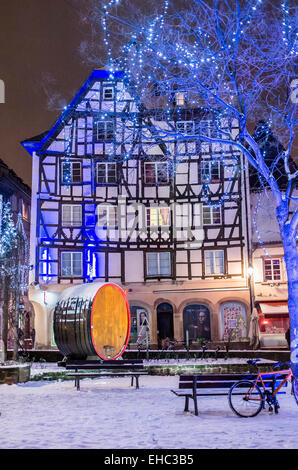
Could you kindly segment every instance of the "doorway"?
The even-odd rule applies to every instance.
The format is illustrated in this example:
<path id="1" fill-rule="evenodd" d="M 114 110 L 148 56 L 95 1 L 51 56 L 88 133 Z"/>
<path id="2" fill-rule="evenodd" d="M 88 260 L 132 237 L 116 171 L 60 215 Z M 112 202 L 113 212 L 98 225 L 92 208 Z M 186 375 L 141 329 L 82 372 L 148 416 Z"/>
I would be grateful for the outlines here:
<path id="1" fill-rule="evenodd" d="M 163 303 L 157 306 L 157 330 L 158 344 L 160 348 L 162 341 L 166 339 L 166 338 L 173 339 L 174 337 L 173 311 L 173 307 L 168 303 Z"/>

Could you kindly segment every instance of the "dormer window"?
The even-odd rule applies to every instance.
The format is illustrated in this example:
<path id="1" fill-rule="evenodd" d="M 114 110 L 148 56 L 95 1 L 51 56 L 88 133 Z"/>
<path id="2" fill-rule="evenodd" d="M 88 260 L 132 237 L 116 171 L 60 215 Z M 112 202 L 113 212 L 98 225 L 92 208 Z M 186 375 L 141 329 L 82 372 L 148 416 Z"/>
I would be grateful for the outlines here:
<path id="1" fill-rule="evenodd" d="M 104 87 L 103 90 L 103 100 L 107 101 L 115 99 L 114 98 L 114 91 L 113 87 Z"/>

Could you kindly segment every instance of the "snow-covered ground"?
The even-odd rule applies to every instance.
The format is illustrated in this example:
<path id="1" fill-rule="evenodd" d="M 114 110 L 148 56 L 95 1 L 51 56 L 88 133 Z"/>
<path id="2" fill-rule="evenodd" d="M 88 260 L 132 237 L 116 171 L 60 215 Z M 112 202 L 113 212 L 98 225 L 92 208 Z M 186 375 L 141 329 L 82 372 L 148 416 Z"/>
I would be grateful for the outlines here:
<path id="1" fill-rule="evenodd" d="M 211 397 L 199 399 L 199 416 L 183 412 L 184 400 L 174 395 L 170 390 L 178 386 L 179 376 L 140 376 L 140 389 L 131 388 L 129 377 L 117 378 L 86 379 L 81 382 L 81 392 L 76 391 L 73 381 L 55 382 L 41 381 L 15 385 L 0 385 L 0 449 L 7 449 L 53 449 L 57 448 L 70 449 L 202 449 L 298 449 L 298 408 L 288 386 L 287 394 L 280 397 L 281 412 L 277 415 L 262 411 L 257 417 L 246 419 L 238 417 L 230 410 L 227 397 Z M 33 374 L 57 369 L 54 365 L 34 366 Z"/>

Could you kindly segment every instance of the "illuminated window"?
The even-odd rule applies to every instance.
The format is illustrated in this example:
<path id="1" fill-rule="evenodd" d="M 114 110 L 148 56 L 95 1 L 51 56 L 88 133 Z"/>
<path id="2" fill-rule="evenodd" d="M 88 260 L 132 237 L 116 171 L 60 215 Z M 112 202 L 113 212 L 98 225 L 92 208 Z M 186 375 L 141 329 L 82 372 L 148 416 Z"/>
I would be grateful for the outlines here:
<path id="1" fill-rule="evenodd" d="M 150 184 L 167 183 L 168 181 L 168 166 L 167 162 L 152 162 L 148 163 L 145 163 L 145 184 Z"/>
<path id="2" fill-rule="evenodd" d="M 185 94 L 181 92 L 177 92 L 176 94 L 175 92 L 175 101 L 177 106 L 184 106 L 185 104 Z"/>
<path id="3" fill-rule="evenodd" d="M 214 251 L 210 250 L 206 250 L 205 253 L 205 271 L 206 275 L 214 275 L 225 274 L 224 250 L 216 250 Z"/>
<path id="4" fill-rule="evenodd" d="M 75 227 L 82 226 L 82 206 L 80 205 L 68 205 L 64 204 L 63 206 L 62 204 L 62 225 L 64 226 Z"/>
<path id="5" fill-rule="evenodd" d="M 280 259 L 267 259 L 265 260 L 264 261 L 264 281 L 277 281 L 281 280 L 281 266 Z"/>
<path id="6" fill-rule="evenodd" d="M 147 260 L 147 276 L 170 276 L 171 274 L 171 257 L 169 252 L 159 252 L 155 253 L 151 252 L 153 253 L 148 253 L 146 254 Z"/>
<path id="7" fill-rule="evenodd" d="M 219 207 L 214 207 L 210 206 L 206 205 L 208 206 L 203 206 L 203 224 L 206 225 L 220 225 L 222 221 L 221 220 L 221 208 Z"/>
<path id="8" fill-rule="evenodd" d="M 151 207 L 153 208 L 148 208 L 146 209 L 147 219 L 147 226 L 150 227 L 154 227 L 169 226 L 170 224 L 170 212 L 169 208 L 155 207 Z"/>
<path id="9" fill-rule="evenodd" d="M 63 277 L 81 277 L 83 274 L 83 253 L 81 252 L 72 252 L 68 251 L 66 252 L 62 252 L 61 255 L 61 273 Z"/>

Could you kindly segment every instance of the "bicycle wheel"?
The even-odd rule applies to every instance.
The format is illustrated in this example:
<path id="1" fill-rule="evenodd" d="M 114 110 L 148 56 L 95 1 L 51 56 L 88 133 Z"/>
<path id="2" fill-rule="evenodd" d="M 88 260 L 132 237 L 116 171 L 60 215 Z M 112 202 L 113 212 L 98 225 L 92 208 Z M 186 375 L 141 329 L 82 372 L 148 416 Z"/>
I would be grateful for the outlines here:
<path id="1" fill-rule="evenodd" d="M 293 376 L 293 381 L 292 386 L 293 394 L 295 398 L 297 404 L 298 406 L 298 379 L 294 377 Z"/>
<path id="2" fill-rule="evenodd" d="M 238 416 L 247 418 L 256 416 L 261 410 L 264 402 L 264 398 L 262 393 L 259 387 L 252 382 L 248 381 L 239 381 L 234 384 L 231 388 L 229 392 L 229 403 L 231 408 Z"/>

